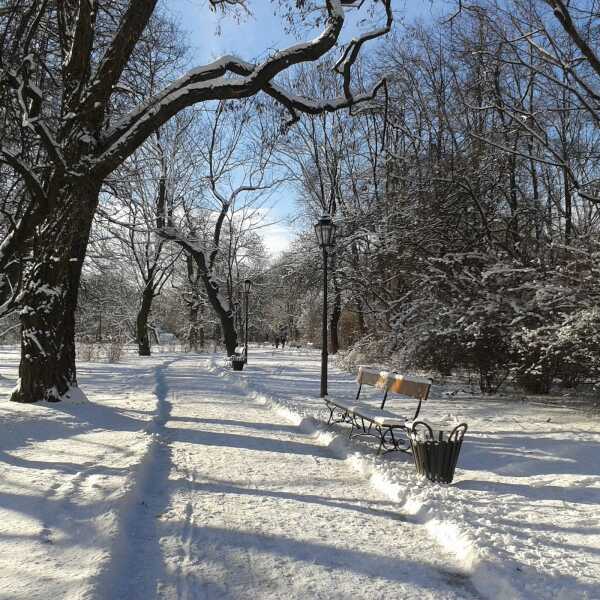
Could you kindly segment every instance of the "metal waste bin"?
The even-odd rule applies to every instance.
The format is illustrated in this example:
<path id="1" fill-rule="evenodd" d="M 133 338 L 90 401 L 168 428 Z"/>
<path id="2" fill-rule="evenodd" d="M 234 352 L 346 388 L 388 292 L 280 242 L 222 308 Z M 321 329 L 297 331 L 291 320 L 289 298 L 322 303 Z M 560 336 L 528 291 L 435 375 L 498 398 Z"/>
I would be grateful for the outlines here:
<path id="1" fill-rule="evenodd" d="M 232 360 L 232 366 L 234 371 L 242 371 L 245 363 L 243 355 L 239 354 L 240 355 L 234 355 L 231 360 Z"/>
<path id="2" fill-rule="evenodd" d="M 464 436 L 467 429 L 467 424 L 463 423 L 457 426 L 450 432 L 439 431 L 436 437 L 430 425 L 422 421 L 416 421 L 409 430 L 409 437 L 416 468 L 418 474 L 426 476 L 431 482 L 451 483 L 453 478 Z"/>

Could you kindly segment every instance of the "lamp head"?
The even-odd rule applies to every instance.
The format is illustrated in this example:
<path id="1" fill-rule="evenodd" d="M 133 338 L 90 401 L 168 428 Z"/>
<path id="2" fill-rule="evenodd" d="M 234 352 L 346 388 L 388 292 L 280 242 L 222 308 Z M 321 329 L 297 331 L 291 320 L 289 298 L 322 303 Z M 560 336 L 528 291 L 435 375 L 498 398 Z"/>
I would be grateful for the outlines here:
<path id="1" fill-rule="evenodd" d="M 336 226 L 333 222 L 329 214 L 324 213 L 314 225 L 315 232 L 320 248 L 326 248 L 334 246 L 335 242 L 335 236 Z"/>

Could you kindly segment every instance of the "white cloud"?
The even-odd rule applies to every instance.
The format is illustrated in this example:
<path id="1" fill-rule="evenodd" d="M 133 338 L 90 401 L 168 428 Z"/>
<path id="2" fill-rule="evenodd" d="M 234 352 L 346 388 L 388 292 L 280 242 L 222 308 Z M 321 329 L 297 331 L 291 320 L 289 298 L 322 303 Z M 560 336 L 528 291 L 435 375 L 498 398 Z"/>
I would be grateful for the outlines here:
<path id="1" fill-rule="evenodd" d="M 283 223 L 274 223 L 276 224 L 269 225 L 260 230 L 267 252 L 271 257 L 275 257 L 288 249 L 294 236 L 294 232 L 290 227 Z"/>

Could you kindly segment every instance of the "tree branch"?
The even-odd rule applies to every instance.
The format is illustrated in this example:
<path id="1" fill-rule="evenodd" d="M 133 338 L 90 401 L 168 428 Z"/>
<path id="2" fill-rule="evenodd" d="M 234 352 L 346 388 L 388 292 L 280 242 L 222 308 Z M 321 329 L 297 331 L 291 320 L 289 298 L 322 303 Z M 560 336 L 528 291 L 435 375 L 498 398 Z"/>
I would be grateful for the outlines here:
<path id="1" fill-rule="evenodd" d="M 191 71 L 143 105 L 116 123 L 102 138 L 100 146 L 103 150 L 97 167 L 100 173 L 109 172 L 140 145 L 157 128 L 179 111 L 196 103 L 211 100 L 221 100 L 246 98 L 263 91 L 285 106 L 292 115 L 292 121 L 297 120 L 296 111 L 312 114 L 331 112 L 373 98 L 382 85 L 381 81 L 370 93 L 354 96 L 350 93 L 330 100 L 317 100 L 298 96 L 276 85 L 272 81 L 278 74 L 293 65 L 316 60 L 335 46 L 344 22 L 344 15 L 340 0 L 326 0 L 328 14 L 327 25 L 321 34 L 310 42 L 296 45 L 276 53 L 262 63 L 257 65 L 245 62 L 233 56 L 225 56 L 210 64 Z M 389 28 L 385 27 L 365 35 L 365 39 L 354 40 L 352 49 L 342 63 L 348 75 L 355 52 L 366 40 L 385 34 Z M 390 17 L 389 0 L 381 0 L 386 8 L 386 15 Z"/>

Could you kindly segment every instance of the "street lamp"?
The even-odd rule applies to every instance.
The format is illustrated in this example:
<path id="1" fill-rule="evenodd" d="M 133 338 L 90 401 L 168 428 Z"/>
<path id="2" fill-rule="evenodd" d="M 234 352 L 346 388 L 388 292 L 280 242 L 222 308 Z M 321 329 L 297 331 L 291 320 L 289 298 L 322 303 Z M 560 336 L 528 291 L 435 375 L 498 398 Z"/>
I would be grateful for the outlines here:
<path id="1" fill-rule="evenodd" d="M 248 305 L 249 293 L 252 285 L 252 281 L 247 278 L 244 282 L 245 307 L 245 351 L 244 362 L 247 363 L 248 353 Z"/>
<path id="2" fill-rule="evenodd" d="M 327 250 L 335 245 L 335 233 L 336 227 L 328 213 L 324 213 L 314 226 L 316 236 L 323 253 L 323 304 L 322 327 L 322 346 L 321 369 L 320 395 L 322 398 L 327 396 L 327 369 L 328 355 L 327 332 L 327 277 L 328 255 Z"/>

